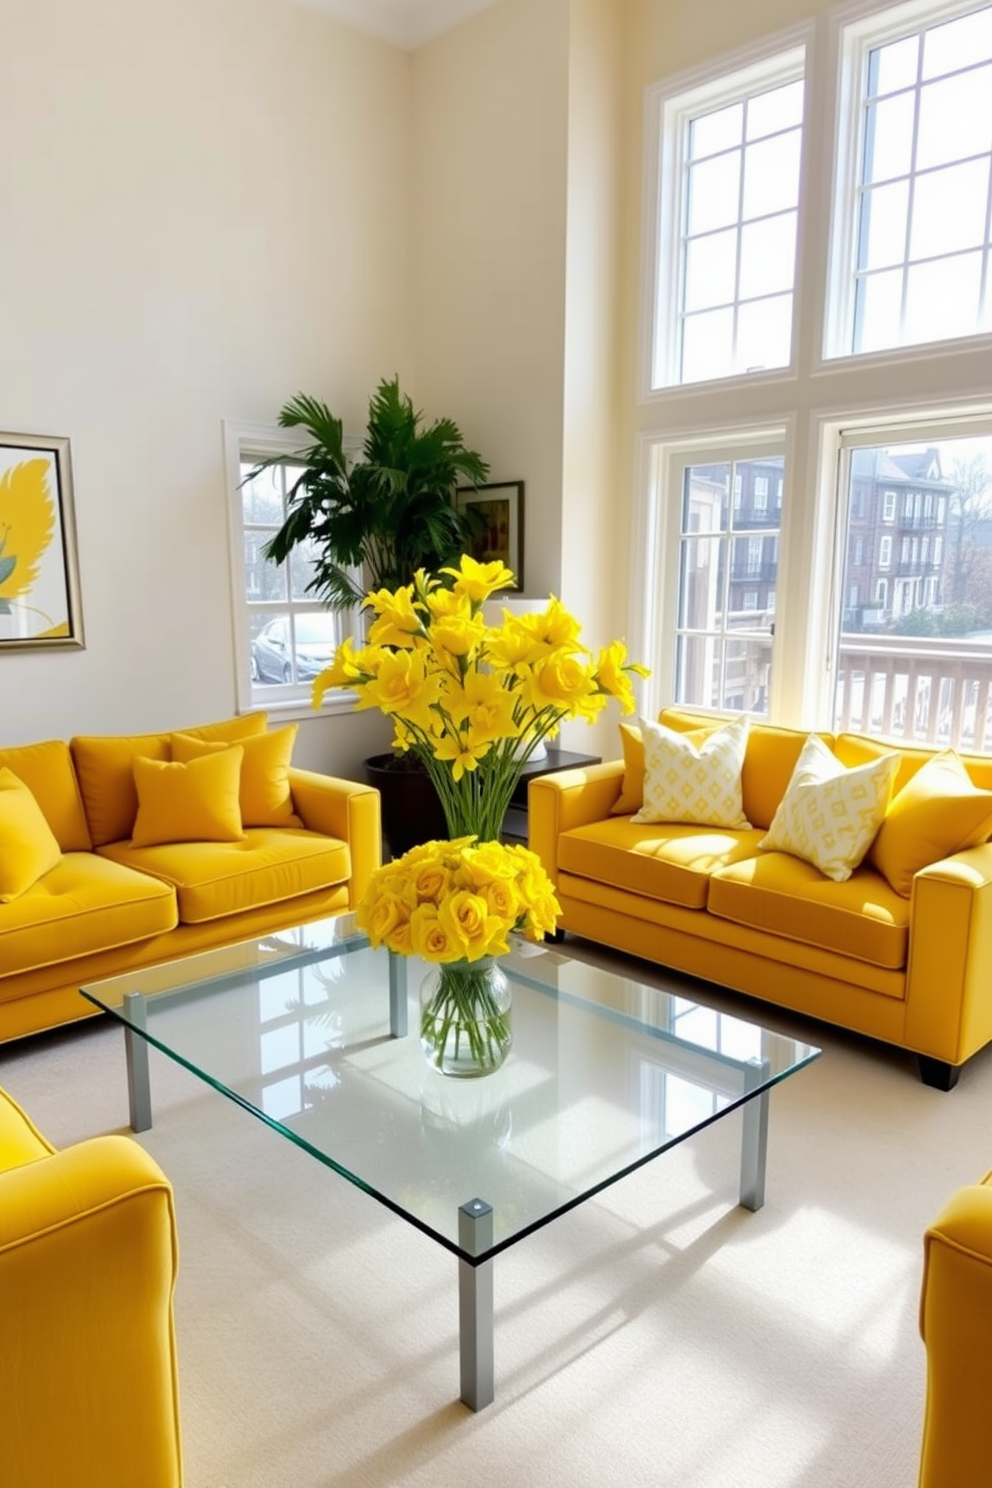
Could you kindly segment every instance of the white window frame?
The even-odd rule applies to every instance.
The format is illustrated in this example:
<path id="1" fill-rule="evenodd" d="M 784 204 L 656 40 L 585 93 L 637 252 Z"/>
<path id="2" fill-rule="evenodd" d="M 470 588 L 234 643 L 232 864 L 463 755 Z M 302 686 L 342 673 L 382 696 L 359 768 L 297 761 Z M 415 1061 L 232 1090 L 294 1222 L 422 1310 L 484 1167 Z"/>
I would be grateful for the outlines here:
<path id="1" fill-rule="evenodd" d="M 680 388 L 713 387 L 742 380 L 773 379 L 794 368 L 796 355 L 796 307 L 798 296 L 799 241 L 803 231 L 803 188 L 808 150 L 805 103 L 797 226 L 797 272 L 793 280 L 792 352 L 787 366 L 685 384 L 679 380 L 679 320 L 681 300 L 681 227 L 684 211 L 683 142 L 688 121 L 709 109 L 742 100 L 760 90 L 794 81 L 806 75 L 809 26 L 796 27 L 736 54 L 729 66 L 717 73 L 710 67 L 687 72 L 648 89 L 645 152 L 650 190 L 644 199 L 648 216 L 644 259 L 642 301 L 648 311 L 642 319 L 640 390 L 642 399 Z"/>
<path id="2" fill-rule="evenodd" d="M 290 687 L 252 682 L 249 634 L 249 607 L 246 600 L 246 583 L 241 465 L 246 462 L 257 462 L 274 455 L 291 460 L 300 450 L 299 435 L 275 425 L 224 419 L 223 432 L 231 574 L 231 597 L 237 706 L 240 713 L 263 709 L 284 719 L 303 719 L 353 711 L 356 693 L 335 689 L 326 693 L 319 711 L 312 708 L 312 684 L 308 681 Z M 358 610 L 339 612 L 340 638 L 357 633 Z M 293 608 L 302 613 L 323 607 L 316 601 L 297 602 L 279 606 L 280 612 Z M 355 454 L 360 447 L 360 441 L 344 439 L 346 453 Z"/>
<path id="3" fill-rule="evenodd" d="M 833 50 L 837 60 L 835 119 L 837 146 L 834 166 L 827 285 L 820 343 L 824 362 L 850 358 L 858 362 L 885 361 L 914 352 L 918 355 L 932 350 L 938 354 L 955 344 L 992 343 L 992 335 L 981 334 L 863 353 L 852 352 L 857 225 L 855 208 L 861 155 L 864 145 L 861 127 L 860 98 L 869 50 L 938 20 L 950 20 L 983 7 L 974 0 L 945 0 L 944 5 L 930 0 L 908 0 L 904 4 L 892 6 L 864 3 L 838 7 L 831 17 Z"/>
<path id="4" fill-rule="evenodd" d="M 888 523 L 894 523 L 896 514 L 897 502 L 897 493 L 887 489 L 883 494 L 883 502 L 882 521 Z"/>
<path id="5" fill-rule="evenodd" d="M 878 564 L 879 569 L 890 569 L 892 564 L 892 537 L 889 535 L 884 535 L 880 538 Z"/>

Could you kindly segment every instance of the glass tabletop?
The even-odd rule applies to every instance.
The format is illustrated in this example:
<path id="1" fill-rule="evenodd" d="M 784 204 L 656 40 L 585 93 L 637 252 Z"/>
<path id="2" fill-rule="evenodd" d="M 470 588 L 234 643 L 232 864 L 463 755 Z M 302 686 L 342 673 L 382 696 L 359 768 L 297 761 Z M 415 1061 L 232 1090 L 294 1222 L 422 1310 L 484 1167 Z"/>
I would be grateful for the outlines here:
<path id="1" fill-rule="evenodd" d="M 493 1208 L 493 1243 L 484 1256 L 496 1254 L 815 1059 L 820 1049 L 694 1001 L 679 990 L 666 991 L 585 963 L 550 945 L 534 945 L 513 937 L 511 953 L 501 962 L 513 985 L 513 1047 L 502 1069 L 479 1079 L 454 1079 L 430 1069 L 418 1043 L 419 985 L 431 965 L 371 948 L 347 915 L 91 984 L 82 995 L 460 1257 L 458 1208 L 479 1198 Z M 406 999 L 409 1033 L 399 1038 L 390 1034 L 390 962 L 395 985 Z"/>

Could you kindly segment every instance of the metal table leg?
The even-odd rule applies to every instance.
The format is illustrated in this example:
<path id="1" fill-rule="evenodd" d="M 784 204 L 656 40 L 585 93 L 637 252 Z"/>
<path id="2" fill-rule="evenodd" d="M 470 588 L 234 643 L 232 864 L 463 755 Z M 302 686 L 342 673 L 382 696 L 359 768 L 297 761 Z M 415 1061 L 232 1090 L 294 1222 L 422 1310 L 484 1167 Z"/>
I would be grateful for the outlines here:
<path id="1" fill-rule="evenodd" d="M 493 1402 L 494 1396 L 493 1282 L 493 1261 L 489 1260 L 475 1265 L 459 1258 L 460 1400 L 476 1412 Z M 459 1244 L 464 1251 L 476 1255 L 490 1248 L 493 1241 L 493 1206 L 478 1198 L 459 1207 Z"/>
<path id="2" fill-rule="evenodd" d="M 135 1133 L 152 1128 L 148 1047 L 147 1040 L 134 1030 L 146 1028 L 146 1001 L 141 993 L 124 993 L 124 1006 L 128 1021 L 124 1026 L 124 1033 L 128 1088 L 130 1124 Z"/>
<path id="3" fill-rule="evenodd" d="M 408 1030 L 407 976 L 407 958 L 390 950 L 388 959 L 389 969 L 390 1016 L 390 1033 L 393 1038 L 405 1037 Z"/>
<path id="4" fill-rule="evenodd" d="M 741 1156 L 740 1205 L 755 1212 L 764 1205 L 767 1143 L 769 1091 L 765 1090 L 744 1105 Z M 744 1092 L 759 1088 L 768 1078 L 770 1067 L 768 1059 L 752 1058 L 746 1062 L 744 1073 Z"/>

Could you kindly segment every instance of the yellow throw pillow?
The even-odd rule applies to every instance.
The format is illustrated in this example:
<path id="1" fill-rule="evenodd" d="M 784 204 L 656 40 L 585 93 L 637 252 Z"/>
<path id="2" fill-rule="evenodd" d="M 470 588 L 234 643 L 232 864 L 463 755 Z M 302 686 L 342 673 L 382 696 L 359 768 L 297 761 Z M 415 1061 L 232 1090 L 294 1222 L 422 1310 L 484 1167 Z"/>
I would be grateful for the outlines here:
<path id="1" fill-rule="evenodd" d="M 238 743 L 186 763 L 164 761 L 139 756 L 134 759 L 134 778 L 138 801 L 138 809 L 132 836 L 133 845 L 140 847 L 180 842 L 240 840 L 243 836 L 239 799 L 240 775 L 244 748 Z"/>
<path id="2" fill-rule="evenodd" d="M 37 801 L 26 785 L 6 766 L 0 769 L 0 903 L 9 903 L 28 890 L 62 858 L 61 849 Z"/>
<path id="3" fill-rule="evenodd" d="M 804 744 L 786 792 L 775 813 L 767 834 L 759 842 L 760 848 L 785 852 L 811 863 L 832 881 L 845 882 L 864 858 L 885 815 L 900 758 L 895 751 L 862 766 L 847 770 L 820 737 L 811 734 Z"/>
<path id="4" fill-rule="evenodd" d="M 987 840 L 992 832 L 992 792 L 977 789 L 957 753 L 948 749 L 927 760 L 894 797 L 868 855 L 871 862 L 899 895 L 910 897 L 914 875 L 923 867 Z"/>
<path id="5" fill-rule="evenodd" d="M 747 828 L 749 823 L 743 814 L 741 776 L 749 729 L 748 718 L 741 716 L 706 736 L 698 745 L 687 735 L 644 719 L 640 721 L 645 766 L 643 807 L 631 818 L 635 823 L 684 822 L 728 828 Z"/>
<path id="6" fill-rule="evenodd" d="M 640 728 L 636 725 L 620 723 L 619 727 L 624 764 L 624 773 L 620 797 L 611 809 L 611 814 L 630 815 L 638 811 L 643 805 L 644 778 L 645 772 L 644 746 Z M 697 747 L 714 732 L 710 727 L 677 732 Z"/>
<path id="7" fill-rule="evenodd" d="M 298 729 L 297 723 L 240 740 L 244 755 L 241 771 L 240 804 L 242 826 L 301 826 L 302 822 L 294 812 L 289 782 L 289 767 Z M 221 743 L 199 739 L 183 732 L 171 735 L 172 759 L 184 763 L 227 747 Z"/>

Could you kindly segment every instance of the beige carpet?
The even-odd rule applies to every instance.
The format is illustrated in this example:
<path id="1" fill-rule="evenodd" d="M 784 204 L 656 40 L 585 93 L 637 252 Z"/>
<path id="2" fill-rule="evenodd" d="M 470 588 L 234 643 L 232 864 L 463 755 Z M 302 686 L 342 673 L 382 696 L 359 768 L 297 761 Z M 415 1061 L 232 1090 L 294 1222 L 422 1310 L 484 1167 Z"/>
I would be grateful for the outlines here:
<path id="1" fill-rule="evenodd" d="M 141 1138 L 175 1185 L 182 1245 L 177 1310 L 187 1488 L 373 1488 L 377 1485 L 638 1488 L 914 1488 L 926 1363 L 917 1330 L 922 1231 L 952 1190 L 992 1167 L 992 1049 L 974 1061 L 950 1095 L 923 1088 L 911 1058 L 737 998 L 717 1002 L 823 1045 L 824 1056 L 772 1095 L 767 1203 L 757 1215 L 736 1206 L 739 1116 L 732 1116 L 500 1257 L 496 1263 L 496 1402 L 475 1416 L 458 1402 L 456 1261 L 448 1253 L 159 1055 L 152 1058 L 155 1127 Z M 127 1126 L 125 1070 L 120 1030 L 97 1023 L 0 1049 L 0 1080 L 58 1145 Z M 570 940 L 571 953 L 609 962 L 607 955 Z"/>

